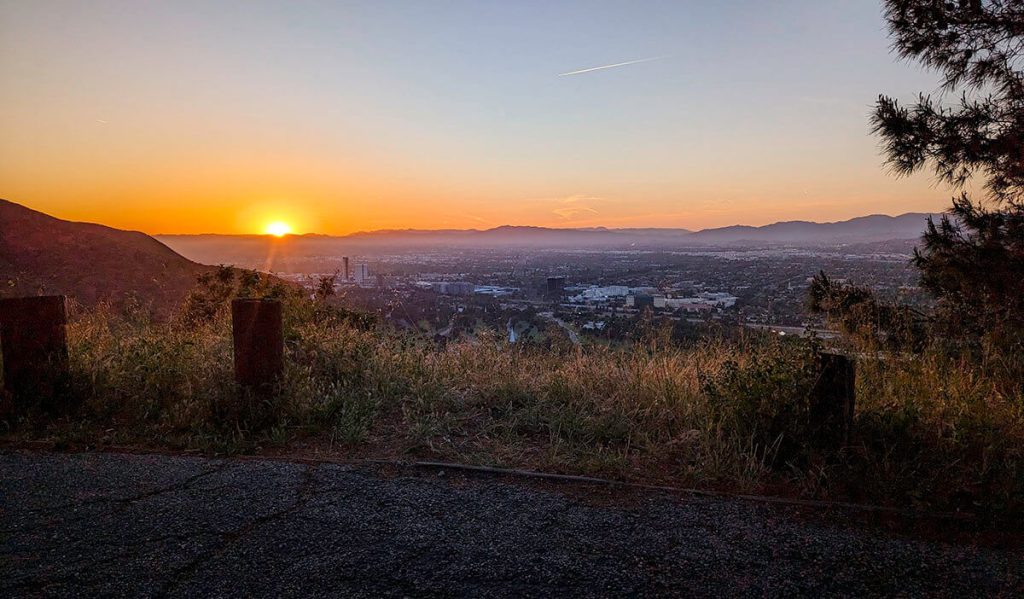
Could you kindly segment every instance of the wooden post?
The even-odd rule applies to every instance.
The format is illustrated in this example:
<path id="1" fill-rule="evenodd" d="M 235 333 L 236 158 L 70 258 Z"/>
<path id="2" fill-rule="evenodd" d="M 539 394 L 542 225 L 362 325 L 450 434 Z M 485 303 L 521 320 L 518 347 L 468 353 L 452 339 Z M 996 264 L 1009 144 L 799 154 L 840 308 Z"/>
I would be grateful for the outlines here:
<path id="1" fill-rule="evenodd" d="M 841 446 L 847 444 L 853 421 L 855 402 L 855 361 L 841 354 L 821 353 L 818 357 L 819 375 L 811 394 L 809 413 L 811 430 L 816 439 L 832 446 Z"/>
<path id="2" fill-rule="evenodd" d="M 68 353 L 66 331 L 66 309 L 64 296 L 41 296 L 0 299 L 0 343 L 3 359 L 4 388 L 10 392 L 16 407 L 27 407 L 29 400 L 45 407 L 58 396 L 68 378 Z"/>
<path id="3" fill-rule="evenodd" d="M 249 389 L 265 392 L 270 391 L 283 373 L 284 352 L 282 318 L 282 307 L 280 301 L 271 299 L 235 299 L 232 303 L 232 317 L 235 379 L 238 384 Z"/>

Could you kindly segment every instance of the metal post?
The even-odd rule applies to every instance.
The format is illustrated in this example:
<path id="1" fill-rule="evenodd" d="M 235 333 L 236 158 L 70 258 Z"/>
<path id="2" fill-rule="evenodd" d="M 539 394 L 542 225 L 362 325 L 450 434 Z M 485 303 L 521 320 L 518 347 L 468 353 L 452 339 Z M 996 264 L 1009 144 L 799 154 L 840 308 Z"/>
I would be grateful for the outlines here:
<path id="1" fill-rule="evenodd" d="M 855 382 L 856 372 L 854 360 L 844 355 L 827 353 L 823 353 L 818 356 L 819 375 L 811 395 L 809 414 L 812 432 L 818 439 L 832 445 L 839 446 L 847 444 L 853 421 L 855 402 Z"/>
<path id="2" fill-rule="evenodd" d="M 272 389 L 283 373 L 284 351 L 283 341 L 282 310 L 280 301 L 271 299 L 235 299 L 232 303 L 232 315 L 235 379 L 238 384 L 251 389 L 266 391 Z"/>
<path id="3" fill-rule="evenodd" d="M 4 386 L 11 394 L 16 405 L 23 407 L 25 403 L 33 399 L 40 404 L 46 404 L 57 396 L 68 377 L 68 350 L 67 345 L 65 296 L 42 296 L 0 299 L 0 346 L 2 346 Z"/>

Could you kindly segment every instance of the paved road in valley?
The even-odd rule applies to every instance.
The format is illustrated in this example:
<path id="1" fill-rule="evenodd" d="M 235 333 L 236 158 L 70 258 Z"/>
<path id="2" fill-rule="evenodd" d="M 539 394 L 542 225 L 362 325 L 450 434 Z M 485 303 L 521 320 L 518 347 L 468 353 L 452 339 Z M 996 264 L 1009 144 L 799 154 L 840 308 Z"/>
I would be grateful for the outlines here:
<path id="1" fill-rule="evenodd" d="M 649 492 L 618 502 L 588 500 L 585 487 L 566 492 L 549 484 L 540 488 L 506 480 L 399 474 L 339 465 L 118 454 L 62 454 L 8 451 L 0 454 L 0 596 L 265 596 L 546 596 L 671 595 L 694 596 L 857 596 L 890 594 L 951 596 L 1014 595 L 1024 592 L 1024 553 L 914 540 L 869 527 L 844 524 L 842 514 L 808 516 L 789 508 L 734 500 L 685 498 Z"/>

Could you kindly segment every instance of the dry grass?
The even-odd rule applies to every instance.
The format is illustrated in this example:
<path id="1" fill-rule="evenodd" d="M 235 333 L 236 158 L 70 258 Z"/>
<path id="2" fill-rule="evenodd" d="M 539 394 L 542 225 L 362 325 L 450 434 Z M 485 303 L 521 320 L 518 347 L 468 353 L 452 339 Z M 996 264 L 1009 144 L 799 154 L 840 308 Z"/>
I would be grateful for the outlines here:
<path id="1" fill-rule="evenodd" d="M 225 317 L 206 324 L 157 324 L 138 317 L 118 318 L 103 309 L 79 315 L 69 327 L 74 390 L 80 404 L 75 415 L 57 420 L 25 415 L 8 430 L 8 438 L 59 438 L 75 442 L 135 443 L 212 451 L 250 451 L 297 442 L 332 445 L 339 454 L 417 456 L 672 483 L 782 492 L 892 504 L 1019 513 L 1024 492 L 1024 397 L 1006 392 L 1005 380 L 971 363 L 931 354 L 915 360 L 862 359 L 858 367 L 858 410 L 851 445 L 837 452 L 806 442 L 806 398 L 813 380 L 813 348 L 805 342 L 757 336 L 729 342 L 709 340 L 690 348 L 647 345 L 550 349 L 510 346 L 497 337 L 440 346 L 383 328 L 358 326 L 331 312 L 307 306 L 293 310 L 286 325 L 287 373 L 275 400 L 262 402 L 240 396 L 232 384 L 230 334 Z"/>

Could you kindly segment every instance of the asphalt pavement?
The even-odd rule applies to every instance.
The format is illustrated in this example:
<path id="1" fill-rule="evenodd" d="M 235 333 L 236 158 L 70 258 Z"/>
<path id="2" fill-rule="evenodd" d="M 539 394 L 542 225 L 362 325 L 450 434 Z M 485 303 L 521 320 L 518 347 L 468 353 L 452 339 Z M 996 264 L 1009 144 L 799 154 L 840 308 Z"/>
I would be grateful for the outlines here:
<path id="1" fill-rule="evenodd" d="M 588 499 L 586 485 L 564 492 L 555 485 L 537 486 L 513 480 L 427 475 L 342 465 L 104 453 L 68 454 L 8 450 L 0 454 L 0 597 L 171 596 L 175 597 L 440 596 L 560 597 L 575 596 L 1009 596 L 1024 595 L 1024 552 L 920 539 L 851 521 L 840 513 L 809 517 L 802 509 L 729 499 L 683 497 L 651 492 L 624 502 Z"/>

